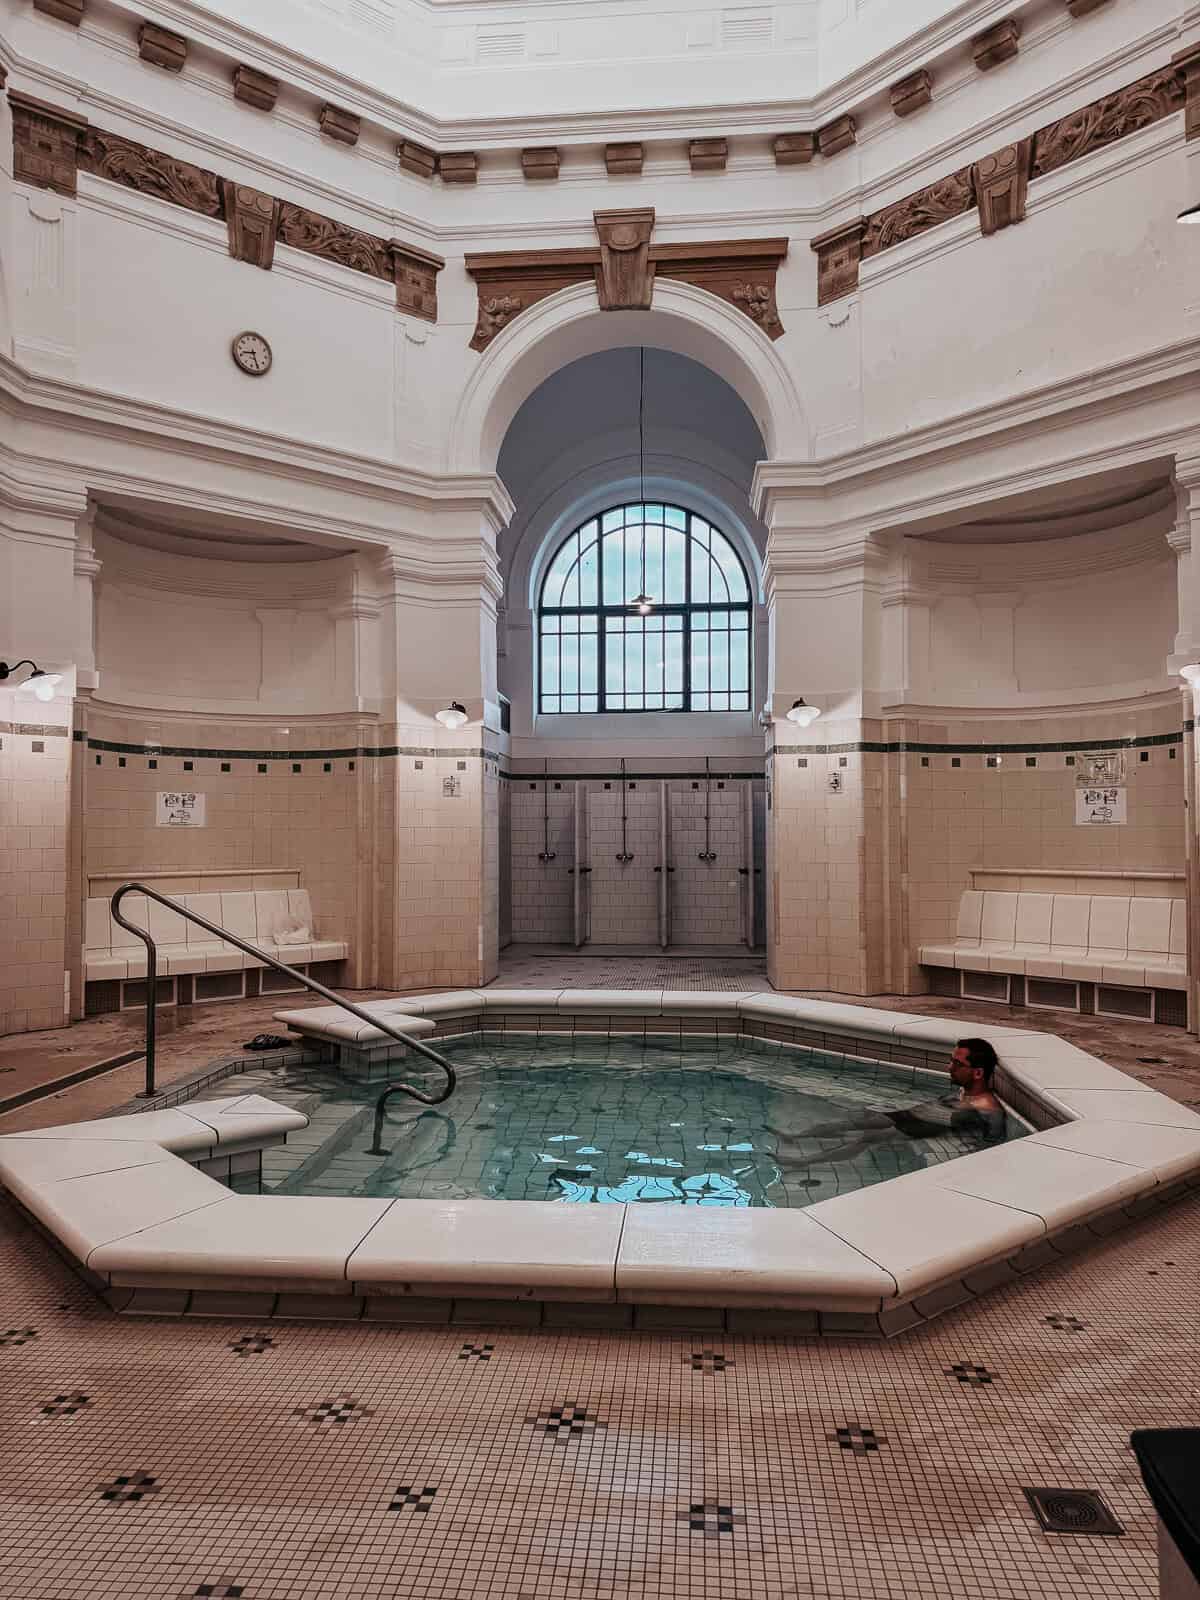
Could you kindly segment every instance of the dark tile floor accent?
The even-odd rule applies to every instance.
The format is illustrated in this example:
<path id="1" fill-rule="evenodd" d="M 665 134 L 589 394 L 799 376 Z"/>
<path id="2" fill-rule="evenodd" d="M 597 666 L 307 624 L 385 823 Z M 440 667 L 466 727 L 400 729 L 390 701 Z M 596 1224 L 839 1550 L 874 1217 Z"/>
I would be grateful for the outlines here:
<path id="1" fill-rule="evenodd" d="M 291 1416 L 305 1420 L 313 1426 L 338 1425 L 372 1416 L 374 1412 L 348 1395 L 341 1395 L 311 1406 L 293 1409 Z"/>
<path id="2" fill-rule="evenodd" d="M 956 1378 L 959 1383 L 974 1385 L 989 1385 L 995 1381 L 996 1374 L 989 1371 L 986 1367 L 969 1363 L 956 1363 L 944 1370 L 946 1375 Z"/>
<path id="3" fill-rule="evenodd" d="M 839 1427 L 833 1432 L 825 1435 L 830 1442 L 835 1442 L 843 1449 L 860 1455 L 878 1451 L 881 1444 L 886 1444 L 888 1440 L 886 1435 L 876 1432 L 873 1427 L 854 1424 Z"/>
<path id="4" fill-rule="evenodd" d="M 690 1365 L 693 1370 L 709 1374 L 721 1372 L 734 1365 L 733 1360 L 720 1353 L 707 1350 L 697 1351 L 683 1358 L 685 1363 Z"/>
<path id="5" fill-rule="evenodd" d="M 490 1343 L 479 1345 L 465 1343 L 458 1353 L 457 1359 L 462 1361 L 473 1360 L 484 1362 L 490 1361 L 495 1347 Z"/>
<path id="6" fill-rule="evenodd" d="M 9 1329 L 0 1334 L 0 1346 L 20 1346 L 35 1340 L 40 1336 L 34 1328 L 25 1328 L 23 1329 Z"/>
<path id="7" fill-rule="evenodd" d="M 40 1408 L 41 1415 L 48 1417 L 69 1416 L 74 1415 L 93 1404 L 89 1396 L 78 1391 L 68 1394 L 58 1394 Z"/>
<path id="8" fill-rule="evenodd" d="M 237 1600 L 246 1595 L 246 1590 L 236 1579 L 223 1576 L 211 1582 L 202 1583 L 193 1590 L 187 1591 L 188 1600 L 211 1600 Z"/>
<path id="9" fill-rule="evenodd" d="M 1044 1321 L 1055 1330 L 1074 1332 L 1085 1330 L 1090 1324 L 1072 1315 L 1054 1313 L 1044 1317 Z"/>
<path id="10" fill-rule="evenodd" d="M 715 1539 L 724 1534 L 732 1534 L 736 1525 L 745 1525 L 745 1515 L 734 1511 L 733 1505 L 710 1500 L 690 1504 L 686 1510 L 678 1513 L 678 1521 L 686 1522 L 692 1532 L 700 1532 L 707 1539 Z"/>
<path id="11" fill-rule="evenodd" d="M 129 1474 L 121 1475 L 108 1482 L 97 1485 L 96 1491 L 103 1500 L 118 1503 L 128 1503 L 139 1502 L 148 1497 L 158 1495 L 161 1491 L 161 1487 L 156 1478 L 139 1470 Z"/>
<path id="12" fill-rule="evenodd" d="M 276 1342 L 273 1337 L 263 1334 L 244 1335 L 236 1340 L 229 1343 L 228 1348 L 238 1356 L 243 1357 L 264 1352 L 275 1347 Z"/>
<path id="13" fill-rule="evenodd" d="M 579 1436 L 588 1431 L 605 1428 L 606 1424 L 598 1420 L 593 1412 L 573 1401 L 564 1401 L 562 1405 L 540 1414 L 528 1417 L 526 1421 L 540 1428 L 559 1442 L 565 1443 L 573 1436 Z"/>
<path id="14" fill-rule="evenodd" d="M 1079 1535 L 1096 1535 L 1119 1536 L 1125 1532 L 1097 1490 L 1088 1489 L 1027 1487 L 1022 1490 L 1045 1532 Z"/>
<path id="15" fill-rule="evenodd" d="M 419 1489 L 413 1486 L 403 1485 L 395 1489 L 394 1496 L 387 1510 L 397 1512 L 410 1509 L 418 1513 L 428 1513 L 438 1491 L 436 1486 L 425 1486 Z"/>

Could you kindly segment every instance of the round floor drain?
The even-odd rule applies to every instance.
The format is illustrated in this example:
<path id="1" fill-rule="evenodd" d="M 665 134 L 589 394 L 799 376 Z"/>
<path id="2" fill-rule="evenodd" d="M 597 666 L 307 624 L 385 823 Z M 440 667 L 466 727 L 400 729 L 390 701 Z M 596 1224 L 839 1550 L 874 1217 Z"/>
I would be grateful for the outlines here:
<path id="1" fill-rule="evenodd" d="M 1124 1532 L 1098 1491 L 1044 1487 L 1040 1488 L 1026 1488 L 1024 1492 L 1044 1531 L 1085 1535 L 1118 1535 Z"/>

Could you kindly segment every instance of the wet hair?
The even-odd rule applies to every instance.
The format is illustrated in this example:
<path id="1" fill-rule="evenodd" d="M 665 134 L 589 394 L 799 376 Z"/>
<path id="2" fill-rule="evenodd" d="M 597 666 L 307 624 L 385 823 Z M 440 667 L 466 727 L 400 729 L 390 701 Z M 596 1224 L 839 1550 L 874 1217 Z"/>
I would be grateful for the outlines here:
<path id="1" fill-rule="evenodd" d="M 968 1051 L 969 1064 L 983 1073 L 985 1087 L 990 1090 L 994 1073 L 999 1061 L 995 1049 L 987 1040 L 980 1038 L 966 1038 L 958 1040 L 956 1048 Z"/>

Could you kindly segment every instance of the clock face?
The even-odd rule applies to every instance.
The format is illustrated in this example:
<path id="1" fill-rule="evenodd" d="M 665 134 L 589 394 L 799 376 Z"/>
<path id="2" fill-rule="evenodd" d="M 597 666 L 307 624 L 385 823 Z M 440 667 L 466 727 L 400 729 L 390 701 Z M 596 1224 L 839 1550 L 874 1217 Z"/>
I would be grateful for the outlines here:
<path id="1" fill-rule="evenodd" d="M 249 375 L 256 376 L 264 375 L 270 368 L 272 363 L 272 351 L 266 339 L 258 333 L 249 331 L 239 334 L 232 342 L 232 356 L 238 367 Z"/>

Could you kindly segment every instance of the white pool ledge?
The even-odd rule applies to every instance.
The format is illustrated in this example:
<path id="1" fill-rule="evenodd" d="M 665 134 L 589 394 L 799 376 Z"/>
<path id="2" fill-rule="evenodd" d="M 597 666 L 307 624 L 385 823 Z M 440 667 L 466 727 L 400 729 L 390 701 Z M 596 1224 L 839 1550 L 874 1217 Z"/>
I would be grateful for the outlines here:
<path id="1" fill-rule="evenodd" d="M 1045 1126 L 1027 1137 L 796 1210 L 630 1205 L 583 1207 L 544 1202 L 237 1195 L 192 1163 L 278 1141 L 308 1119 L 257 1094 L 0 1136 L 0 1181 L 72 1257 L 130 1310 L 385 1317 L 389 1321 L 488 1318 L 497 1321 L 555 1307 L 563 1325 L 663 1308 L 696 1308 L 681 1317 L 740 1316 L 739 1326 L 837 1334 L 894 1333 L 1099 1237 L 1200 1184 L 1200 1116 L 1051 1034 L 989 1027 L 1001 1060 L 1004 1094 Z M 545 1017 L 715 1017 L 820 1032 L 851 1054 L 860 1040 L 866 1057 L 885 1040 L 910 1051 L 945 1053 L 967 1024 L 771 994 L 486 990 L 380 1003 L 470 1028 L 508 1017 L 517 1030 Z M 315 1027 L 319 1009 L 280 1014 Z"/>

